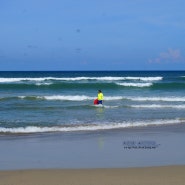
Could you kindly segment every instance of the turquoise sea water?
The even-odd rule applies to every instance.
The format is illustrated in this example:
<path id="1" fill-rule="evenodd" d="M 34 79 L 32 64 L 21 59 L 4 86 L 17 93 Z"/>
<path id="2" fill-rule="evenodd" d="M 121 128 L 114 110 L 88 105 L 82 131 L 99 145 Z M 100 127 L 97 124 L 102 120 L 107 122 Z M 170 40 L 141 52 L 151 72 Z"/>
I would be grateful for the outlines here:
<path id="1" fill-rule="evenodd" d="M 6 134 L 35 133 L 41 132 L 43 133 L 68 132 L 91 131 L 102 130 L 121 129 L 129 127 L 141 127 L 153 125 L 160 125 L 183 124 L 185 121 L 185 71 L 94 71 L 82 72 L 78 71 L 62 72 L 42 72 L 0 72 L 0 134 Z M 93 101 L 97 96 L 97 92 L 100 88 L 104 95 L 104 99 L 103 106 L 97 106 L 93 105 Z"/>

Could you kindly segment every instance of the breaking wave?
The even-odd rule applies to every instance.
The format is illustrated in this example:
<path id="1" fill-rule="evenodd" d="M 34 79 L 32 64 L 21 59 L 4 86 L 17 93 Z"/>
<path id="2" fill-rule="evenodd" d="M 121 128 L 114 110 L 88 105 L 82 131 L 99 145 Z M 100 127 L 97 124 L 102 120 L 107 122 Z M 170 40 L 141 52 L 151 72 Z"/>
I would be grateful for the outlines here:
<path id="1" fill-rule="evenodd" d="M 71 95 L 67 96 L 59 95 L 52 95 L 54 96 L 50 95 L 52 96 L 29 96 L 31 97 L 27 96 L 19 96 L 19 98 L 24 99 L 28 99 L 32 98 L 33 100 L 33 98 L 38 99 L 53 100 L 69 101 L 77 101 L 92 100 L 96 99 L 96 97 L 83 95 Z M 120 100 L 124 97 L 120 96 L 114 96 L 116 97 L 112 96 L 114 97 L 110 96 L 108 96 L 104 98 L 106 99 L 104 100 Z"/>
<path id="2" fill-rule="evenodd" d="M 126 83 L 117 83 L 118 85 L 130 87 L 149 87 L 153 85 L 152 83 L 130 83 L 124 82 Z"/>
<path id="3" fill-rule="evenodd" d="M 170 108 L 181 109 L 185 109 L 185 105 L 165 105 L 157 104 L 154 104 L 150 105 L 133 105 L 130 107 L 139 108 Z"/>
<path id="4" fill-rule="evenodd" d="M 131 97 L 130 99 L 134 101 L 159 101 L 174 102 L 184 102 L 185 101 L 185 97 Z"/>
<path id="5" fill-rule="evenodd" d="M 105 96 L 104 100 L 108 101 L 121 100 L 141 101 L 156 101 L 173 102 L 185 102 L 185 97 L 140 97 L 122 96 Z M 63 95 L 51 95 L 49 96 L 18 96 L 18 98 L 25 99 L 37 99 L 50 100 L 54 100 L 71 101 L 80 101 L 89 100 L 93 100 L 97 97 L 93 96 L 79 95 L 67 95 L 69 96 Z M 0 98 L 0 99 L 4 99 L 2 98 Z"/>
<path id="6" fill-rule="evenodd" d="M 11 133 L 16 134 L 33 133 L 37 133 L 56 132 L 66 132 L 85 131 L 89 131 L 108 130 L 117 129 L 135 127 L 139 127 L 157 125 L 167 125 L 184 123 L 185 121 L 184 119 L 175 119 L 169 120 L 171 119 L 167 120 L 157 120 L 149 121 L 151 120 L 146 121 L 142 121 L 126 122 L 121 123 L 103 124 L 84 125 L 74 126 L 63 126 L 45 127 L 31 126 L 14 128 L 10 128 L 0 127 L 0 133 Z"/>
<path id="7" fill-rule="evenodd" d="M 115 81 L 128 80 L 132 80 L 149 81 L 158 81 L 163 79 L 163 77 L 116 77 L 108 76 L 106 77 L 71 77 L 67 78 L 61 77 L 60 78 L 54 77 L 47 77 L 31 78 L 0 78 L 0 83 L 5 83 L 27 81 L 34 81 L 39 82 L 51 80 L 58 81 L 75 81 L 88 80 L 105 81 Z"/>

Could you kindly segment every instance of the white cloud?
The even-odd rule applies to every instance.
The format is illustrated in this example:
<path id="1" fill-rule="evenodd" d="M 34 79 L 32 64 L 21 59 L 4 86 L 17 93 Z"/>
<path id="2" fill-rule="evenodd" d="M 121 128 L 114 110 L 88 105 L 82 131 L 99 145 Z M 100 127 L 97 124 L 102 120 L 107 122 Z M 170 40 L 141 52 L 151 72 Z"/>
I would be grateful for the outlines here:
<path id="1" fill-rule="evenodd" d="M 161 52 L 158 57 L 151 59 L 150 58 L 148 62 L 151 63 L 161 63 L 176 62 L 180 62 L 184 59 L 183 58 L 179 49 L 169 49 L 165 52 Z"/>

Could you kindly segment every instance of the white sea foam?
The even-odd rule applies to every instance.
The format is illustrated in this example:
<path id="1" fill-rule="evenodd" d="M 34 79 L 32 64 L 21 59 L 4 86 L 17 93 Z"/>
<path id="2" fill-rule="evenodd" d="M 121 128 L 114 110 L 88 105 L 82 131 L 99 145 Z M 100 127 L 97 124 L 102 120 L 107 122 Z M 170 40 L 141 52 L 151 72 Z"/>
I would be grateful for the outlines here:
<path id="1" fill-rule="evenodd" d="M 93 100 L 97 98 L 98 97 L 93 96 L 79 95 L 66 95 L 68 96 L 60 95 L 53 95 L 49 96 L 30 96 L 33 98 L 39 99 L 52 100 L 71 101 L 78 101 L 89 100 Z M 110 100 L 120 100 L 124 97 L 120 96 L 107 96 L 103 99 L 107 101 Z M 17 96 L 22 99 L 29 98 L 29 96 Z"/>
<path id="2" fill-rule="evenodd" d="M 56 96 L 47 96 L 41 97 L 39 98 L 43 98 L 47 100 L 61 100 L 76 101 L 91 100 L 95 99 L 95 97 L 93 97 L 82 95 L 76 95 L 72 96 L 68 95 L 70 96 L 55 95 Z"/>
<path id="3" fill-rule="evenodd" d="M 163 77 L 116 77 L 108 76 L 106 77 L 70 77 L 66 78 L 62 77 L 59 78 L 55 77 L 47 77 L 31 78 L 0 78 L 0 83 L 16 82 L 27 81 L 35 81 L 39 82 L 49 80 L 67 81 L 73 81 L 90 80 L 107 81 L 113 81 L 128 80 L 132 80 L 149 81 L 158 81 L 163 79 Z"/>
<path id="4" fill-rule="evenodd" d="M 97 97 L 92 96 L 80 95 L 63 96 L 61 95 L 56 95 L 52 96 L 45 96 L 41 97 L 43 96 L 38 96 L 38 98 L 42 98 L 48 100 L 61 100 L 76 101 L 91 100 L 93 100 L 97 98 Z M 108 96 L 103 99 L 105 100 L 119 100 L 123 98 L 122 96 Z"/>
<path id="5" fill-rule="evenodd" d="M 44 82 L 39 82 L 35 84 L 38 86 L 46 85 L 50 85 L 54 83 L 46 82 L 42 83 Z"/>
<path id="6" fill-rule="evenodd" d="M 152 83 L 130 83 L 127 82 L 123 83 L 115 83 L 118 85 L 130 87 L 147 87 L 152 86 Z"/>
<path id="7" fill-rule="evenodd" d="M 174 102 L 184 102 L 185 101 L 185 97 L 129 97 L 131 98 L 127 98 L 132 100 L 135 101 L 159 101 Z"/>
<path id="8" fill-rule="evenodd" d="M 100 104 L 96 105 L 92 105 L 93 107 L 100 108 L 118 108 L 120 106 L 111 106 Z"/>
<path id="9" fill-rule="evenodd" d="M 172 120 L 163 120 L 145 121 L 139 121 L 118 123 L 108 124 L 104 124 L 98 125 L 100 124 L 94 125 L 81 126 L 61 127 L 57 126 L 51 127 L 39 127 L 33 126 L 14 128 L 8 128 L 0 127 L 0 133 L 35 133 L 54 132 L 68 132 L 83 131 L 87 131 L 106 130 L 117 129 L 133 127 L 140 127 L 154 125 L 164 125 L 177 124 L 184 123 L 185 121 L 184 119 L 174 119 Z"/>
<path id="10" fill-rule="evenodd" d="M 29 81 L 40 81 L 38 82 L 48 80 L 53 80 L 56 78 L 50 77 L 46 77 L 42 78 L 0 78 L 0 82 L 2 83 L 7 82 L 14 82 Z"/>
<path id="11" fill-rule="evenodd" d="M 163 79 L 163 77 L 125 77 L 126 80 L 134 80 L 147 81 L 159 81 Z"/>
<path id="12" fill-rule="evenodd" d="M 151 105 L 131 105 L 131 107 L 138 108 L 155 108 L 153 109 L 158 108 L 170 108 L 181 109 L 185 109 L 185 105 L 165 105 L 157 104 L 153 104 Z"/>
<path id="13" fill-rule="evenodd" d="M 106 101 L 124 100 L 139 101 L 156 101 L 173 102 L 185 102 L 185 97 L 142 97 L 124 96 L 105 96 L 104 99 Z M 81 95 L 66 95 L 68 96 L 62 95 L 53 95 L 49 96 L 18 96 L 19 98 L 24 99 L 31 97 L 32 98 L 40 99 L 51 100 L 72 101 L 76 101 L 93 100 L 97 98 L 98 97 L 93 96 Z"/>
<path id="14" fill-rule="evenodd" d="M 79 101 L 88 100 L 92 100 L 96 98 L 97 97 L 93 97 L 82 95 L 70 95 L 66 96 L 60 95 L 53 95 L 49 96 L 31 96 L 37 99 L 41 99 L 52 100 L 58 100 L 73 101 Z M 28 96 L 19 96 L 19 98 L 24 99 L 30 97 Z"/>

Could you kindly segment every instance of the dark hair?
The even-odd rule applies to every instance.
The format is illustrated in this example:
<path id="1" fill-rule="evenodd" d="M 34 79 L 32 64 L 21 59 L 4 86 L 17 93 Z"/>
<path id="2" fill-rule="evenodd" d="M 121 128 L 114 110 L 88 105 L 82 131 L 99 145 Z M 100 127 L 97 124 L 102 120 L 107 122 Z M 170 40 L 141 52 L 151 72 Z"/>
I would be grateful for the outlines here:
<path id="1" fill-rule="evenodd" d="M 98 92 L 101 92 L 101 90 L 98 90 Z"/>

